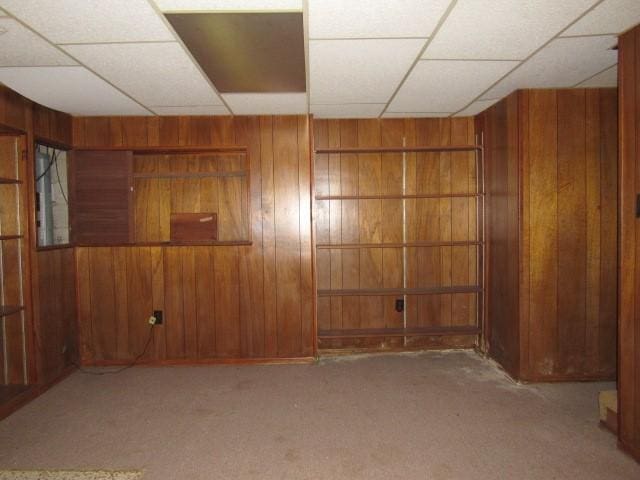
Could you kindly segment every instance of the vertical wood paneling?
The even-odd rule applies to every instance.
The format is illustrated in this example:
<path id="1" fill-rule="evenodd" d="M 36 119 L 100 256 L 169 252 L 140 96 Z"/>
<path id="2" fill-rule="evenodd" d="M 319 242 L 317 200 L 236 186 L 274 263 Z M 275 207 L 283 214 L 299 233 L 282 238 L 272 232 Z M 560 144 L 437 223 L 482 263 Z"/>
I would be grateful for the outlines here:
<path id="1" fill-rule="evenodd" d="M 215 283 L 215 257 L 211 249 L 205 248 L 199 248 L 197 251 L 197 261 L 195 262 L 196 294 L 197 341 L 198 343 L 198 349 L 197 354 L 198 358 L 212 358 L 216 356 L 216 306 Z"/>
<path id="2" fill-rule="evenodd" d="M 368 199 L 358 201 L 359 243 L 378 244 L 382 242 L 382 200 Z M 358 190 L 360 195 L 380 195 L 382 186 L 382 163 L 381 154 L 358 154 Z M 381 248 L 365 248 L 359 250 L 359 288 L 383 288 L 383 261 Z M 359 324 L 360 328 L 379 328 L 384 326 L 384 299 L 379 296 L 360 296 L 360 317 Z M 381 126 L 379 120 L 357 120 L 358 146 L 363 147 L 381 147 Z"/>
<path id="3" fill-rule="evenodd" d="M 215 334 L 217 355 L 223 357 L 239 357 L 241 348 L 240 309 L 239 273 L 237 266 L 238 262 L 238 247 L 225 247 L 215 251 L 215 270 L 214 293 L 216 301 L 215 318 L 216 330 Z"/>
<path id="4" fill-rule="evenodd" d="M 531 255 L 530 278 L 531 301 L 529 305 L 531 326 L 530 343 L 529 357 L 532 365 L 532 369 L 546 375 L 554 373 L 557 356 L 558 323 L 557 314 L 558 276 L 557 253 L 558 219 L 557 182 L 557 94 L 553 91 L 534 91 L 529 92 L 529 116 L 530 130 L 524 133 L 529 136 L 530 188 L 530 227 L 531 231 L 530 250 L 524 254 Z"/>
<path id="5" fill-rule="evenodd" d="M 275 228 L 276 282 L 283 287 L 278 289 L 276 295 L 277 326 L 278 336 L 278 355 L 293 355 L 299 348 L 301 333 L 301 281 L 300 262 L 301 246 L 300 242 L 299 165 L 297 143 L 297 119 L 293 117 L 277 117 L 274 119 L 273 142 L 274 156 Z"/>
<path id="6" fill-rule="evenodd" d="M 91 307 L 91 316 L 87 319 L 90 323 L 92 342 L 91 346 L 94 358 L 100 360 L 111 360 L 117 358 L 118 351 L 117 347 L 118 327 L 116 308 L 116 300 L 114 262 L 113 249 L 109 247 L 100 247 L 89 250 L 89 274 L 91 289 L 88 294 Z M 80 290 L 84 286 L 80 285 Z"/>
<path id="7" fill-rule="evenodd" d="M 33 127 L 30 123 L 32 102 L 19 94 L 4 86 L 0 86 L 0 125 L 24 132 L 31 132 Z M 51 121 L 43 122 L 38 121 L 39 126 L 45 123 L 49 126 Z M 39 117 L 43 110 L 38 110 L 36 117 Z M 49 133 L 48 129 L 46 132 L 41 133 Z"/>
<path id="8" fill-rule="evenodd" d="M 518 289 L 519 267 L 519 226 L 518 222 L 520 205 L 518 197 L 519 181 L 518 148 L 518 94 L 512 94 L 481 115 L 479 133 L 484 139 L 484 161 L 486 189 L 486 212 L 487 262 L 486 267 L 490 273 L 487 286 L 488 316 L 486 321 L 490 331 L 484 333 L 488 338 L 490 356 L 494 357 L 514 378 L 519 375 L 520 361 L 520 333 Z"/>
<path id="9" fill-rule="evenodd" d="M 601 183 L 600 196 L 601 223 L 600 230 L 600 291 L 598 335 L 598 371 L 605 372 L 615 372 L 617 364 L 618 317 L 617 312 L 618 278 L 618 257 L 612 253 L 618 251 L 618 165 L 616 161 L 618 157 L 618 93 L 616 89 L 609 89 L 600 91 L 600 158 Z"/>
<path id="10" fill-rule="evenodd" d="M 557 279 L 558 331 L 558 363 L 556 371 L 566 375 L 584 371 L 586 312 L 587 248 L 586 187 L 586 138 L 586 90 L 564 90 L 557 93 L 557 149 L 557 189 L 558 275 Z"/>
<path id="11" fill-rule="evenodd" d="M 126 264 L 126 277 L 123 282 L 127 292 L 126 311 L 123 316 L 123 329 L 127 329 L 127 344 L 120 347 L 120 351 L 124 350 L 119 358 L 136 357 L 142 353 L 150 334 L 148 320 L 154 309 L 153 302 L 153 285 L 152 278 L 153 272 L 151 248 L 122 248 Z M 152 349 L 148 349 L 145 359 L 150 357 Z"/>
<path id="12" fill-rule="evenodd" d="M 320 244 L 373 244 L 367 247 L 321 248 L 317 250 L 318 286 L 319 290 L 403 288 L 403 248 L 377 247 L 381 243 L 403 244 L 403 202 L 406 207 L 407 223 L 406 242 L 442 242 L 475 240 L 475 200 L 442 198 L 396 199 L 317 199 L 315 212 L 316 242 Z M 474 156 L 466 153 L 418 153 L 316 154 L 315 159 L 315 193 L 319 196 L 403 195 L 403 159 L 406 183 L 404 191 L 407 195 L 465 193 L 476 192 Z M 314 120 L 315 147 L 356 147 L 469 144 L 474 142 L 475 126 L 471 119 Z M 407 288 L 418 288 L 476 284 L 476 247 L 459 246 L 407 247 Z M 352 295 L 317 298 L 319 330 L 403 327 L 405 314 L 395 310 L 395 302 L 404 295 L 394 296 Z M 475 294 L 406 295 L 407 327 L 420 327 L 476 324 Z M 323 340 L 320 348 L 396 348 L 440 345 L 473 345 L 476 338 L 472 335 L 461 339 L 431 338 L 367 338 Z"/>
<path id="13" fill-rule="evenodd" d="M 311 184 L 310 137 L 310 128 L 309 117 L 298 117 L 297 121 L 298 135 L 297 141 L 299 218 L 300 258 L 300 324 L 301 336 L 298 345 L 294 345 L 293 355 L 299 355 L 310 356 L 314 354 L 316 342 L 316 331 L 314 327 L 314 296 L 315 296 L 312 265 L 312 251 L 313 247 L 311 233 L 312 226 L 311 217 L 311 197 L 312 193 Z"/>
<path id="14" fill-rule="evenodd" d="M 75 290 L 74 251 L 69 249 L 35 252 L 35 242 L 30 237 L 33 188 L 29 179 L 33 178 L 33 151 L 31 147 L 34 141 L 65 146 L 72 145 L 72 116 L 39 105 L 1 85 L 0 90 L 0 130 L 24 135 L 17 141 L 26 151 L 17 151 L 19 177 L 25 181 L 20 187 L 5 186 L 0 193 L 0 217 L 2 234 L 20 233 L 24 235 L 23 239 L 0 242 L 3 253 L 3 269 L 11 274 L 21 272 L 22 280 L 18 277 L 8 282 L 4 278 L 5 303 L 23 303 L 25 307 L 24 313 L 6 317 L 6 340 L 11 342 L 7 349 L 8 375 L 13 383 L 22 383 L 26 377 L 30 383 L 47 384 L 56 380 L 77 357 L 78 353 L 75 336 Z M 4 151 L 4 143 L 13 142 L 12 152 L 16 152 L 14 139 L 6 135 L 3 145 L 3 157 L 0 162 L 0 172 L 4 171 L 4 176 L 16 177 L 15 159 L 10 151 Z M 14 210 L 11 220 L 1 213 L 18 206 L 15 200 L 17 191 L 21 194 L 19 231 Z M 18 252 L 18 242 L 22 242 L 22 250 Z M 23 361 L 24 353 L 26 349 L 26 362 Z M 10 172 L 5 171 L 4 167 L 9 167 Z M 20 321 L 24 316 L 24 326 Z M 20 296 L 20 283 L 23 291 Z"/>
<path id="15" fill-rule="evenodd" d="M 601 269 L 601 237 L 603 233 L 601 229 L 601 223 L 606 217 L 601 216 L 601 190 L 601 177 L 607 173 L 601 168 L 600 147 L 600 92 L 596 90 L 587 90 L 586 95 L 586 123 L 585 127 L 586 171 L 586 203 L 585 207 L 586 219 L 586 242 L 587 246 L 586 277 L 586 305 L 585 328 L 594 331 L 599 328 L 601 288 L 607 288 L 600 283 Z M 584 360 L 586 369 L 594 370 L 598 367 L 599 347 L 597 335 L 585 336 L 585 353 Z"/>
<path id="16" fill-rule="evenodd" d="M 489 301 L 488 312 L 490 352 L 514 377 L 530 381 L 611 378 L 615 375 L 615 309 L 616 289 L 615 270 L 612 265 L 617 257 L 615 233 L 617 185 L 615 181 L 617 152 L 616 91 L 612 89 L 530 90 L 517 92 L 482 114 L 478 119 L 485 139 L 488 198 Z"/>
<path id="17" fill-rule="evenodd" d="M 249 166 L 251 181 L 241 185 L 195 180 L 139 179 L 136 183 L 136 240 L 144 241 L 169 240 L 164 217 L 173 209 L 193 210 L 226 203 L 232 212 L 226 222 L 228 235 L 247 235 L 251 228 L 252 244 L 247 246 L 183 247 L 174 246 L 91 248 L 82 249 L 77 260 L 78 272 L 85 281 L 79 282 L 81 339 L 86 351 L 85 362 L 123 362 L 138 355 L 144 346 L 149 329 L 147 319 L 155 309 L 164 310 L 165 324 L 154 328 L 153 343 L 144 361 L 188 361 L 227 358 L 299 357 L 313 354 L 313 299 L 311 266 L 309 128 L 307 117 L 285 117 L 188 118 L 180 117 L 162 117 L 155 120 L 144 117 L 119 118 L 76 118 L 74 124 L 82 147 L 109 146 L 108 142 L 117 142 L 125 147 L 149 145 L 242 145 L 248 148 L 248 158 L 231 155 L 209 160 L 192 156 L 175 158 L 165 155 L 136 157 L 134 172 L 241 170 Z M 100 135 L 96 124 L 113 129 Z M 251 212 L 245 201 L 245 193 L 251 197 Z"/>
<path id="18" fill-rule="evenodd" d="M 619 371 L 618 384 L 619 406 L 619 438 L 622 446 L 640 460 L 640 300 L 640 262 L 638 258 L 640 247 L 638 232 L 638 221 L 635 217 L 636 199 L 640 183 L 640 167 L 638 163 L 638 153 L 640 149 L 640 130 L 638 126 L 640 105 L 640 26 L 620 36 L 618 45 L 619 49 L 618 75 L 620 90 L 619 94 L 620 122 L 620 161 L 619 178 L 620 197 L 619 232 L 620 238 L 619 273 L 619 333 L 618 347 Z"/>
<path id="19" fill-rule="evenodd" d="M 361 241 L 359 236 L 360 214 L 357 200 L 347 200 L 341 202 L 341 231 L 343 243 L 357 243 Z M 357 155 L 343 154 L 340 158 L 340 179 L 341 195 L 359 195 L 359 161 Z M 358 249 L 349 249 L 342 252 L 342 288 L 360 288 L 360 253 Z M 361 303 L 359 297 L 343 297 L 342 302 L 342 322 L 332 317 L 332 324 L 342 323 L 342 327 L 349 329 L 360 328 L 361 312 Z M 339 144 L 341 148 L 358 147 L 358 122 L 354 120 L 340 120 L 338 124 L 339 130 Z M 319 232 L 317 242 L 322 240 Z"/>
<path id="20" fill-rule="evenodd" d="M 241 254 L 247 263 L 247 270 L 246 282 L 241 288 L 249 291 L 250 301 L 245 303 L 250 309 L 247 335 L 251 339 L 248 355 L 261 357 L 265 355 L 265 341 L 264 278 L 263 274 L 264 268 L 262 228 L 262 196 L 261 173 L 261 152 L 260 121 L 258 117 L 240 117 L 235 119 L 235 143 L 248 146 L 250 181 L 250 202 L 252 206 L 249 221 L 253 243 L 251 247 L 241 249 Z"/>
<path id="21" fill-rule="evenodd" d="M 275 226 L 275 204 L 274 171 L 273 117 L 260 117 L 262 198 L 262 216 L 263 228 L 262 232 L 264 263 L 263 273 L 264 283 L 264 303 L 265 356 L 277 356 L 278 352 L 277 307 L 276 269 Z"/>

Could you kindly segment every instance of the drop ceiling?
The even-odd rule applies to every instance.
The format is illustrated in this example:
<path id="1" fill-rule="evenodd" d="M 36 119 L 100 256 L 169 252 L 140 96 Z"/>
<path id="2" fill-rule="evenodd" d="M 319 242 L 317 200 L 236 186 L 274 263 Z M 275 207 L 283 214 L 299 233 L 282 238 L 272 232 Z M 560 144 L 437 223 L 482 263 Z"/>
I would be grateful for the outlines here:
<path id="1" fill-rule="evenodd" d="M 0 0 L 0 82 L 37 102 L 76 115 L 176 115 L 287 114 L 311 113 L 321 118 L 376 117 L 433 117 L 475 115 L 518 88 L 616 87 L 616 36 L 640 22 L 640 0 L 631 0 L 411 0 L 157 0 Z M 207 75 L 165 16 L 195 13 L 302 13 L 306 91 L 267 92 L 257 84 L 236 92 Z"/>

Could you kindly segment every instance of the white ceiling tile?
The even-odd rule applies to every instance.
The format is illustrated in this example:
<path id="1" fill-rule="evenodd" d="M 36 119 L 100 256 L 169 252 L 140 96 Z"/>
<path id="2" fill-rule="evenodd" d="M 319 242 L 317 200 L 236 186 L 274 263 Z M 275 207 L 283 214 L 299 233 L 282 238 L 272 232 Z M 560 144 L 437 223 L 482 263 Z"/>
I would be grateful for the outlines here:
<path id="1" fill-rule="evenodd" d="M 172 32 L 168 29 L 163 20 L 147 0 L 62 0 L 50 1 L 28 0 L 0 0 L 0 5 L 8 11 L 55 43 L 85 43 L 127 41 L 160 41 L 175 40 Z"/>
<path id="2" fill-rule="evenodd" d="M 387 112 L 382 115 L 383 118 L 445 118 L 450 116 L 452 112 Z"/>
<path id="3" fill-rule="evenodd" d="M 210 11 L 232 11 L 236 12 L 241 11 L 302 11 L 302 0 L 154 0 L 159 9 L 164 12 L 172 11 L 177 12 L 197 11 L 201 12 Z"/>
<path id="4" fill-rule="evenodd" d="M 307 114 L 307 97 L 306 93 L 232 93 L 222 95 L 225 100 L 235 115 L 282 114 Z"/>
<path id="5" fill-rule="evenodd" d="M 379 104 L 333 104 L 311 105 L 310 110 L 313 115 L 318 118 L 377 118 L 385 107 L 384 103 Z"/>
<path id="6" fill-rule="evenodd" d="M 77 63 L 55 47 L 12 18 L 0 18 L 0 32 L 4 32 L 0 35 L 1 46 L 0 51 L 0 66 L 32 66 L 77 65 Z"/>
<path id="7" fill-rule="evenodd" d="M 309 41 L 310 82 L 311 104 L 386 103 L 393 93 L 422 48 L 424 41 L 419 39 L 376 39 L 372 40 L 361 40 Z"/>
<path id="8" fill-rule="evenodd" d="M 435 60 L 422 60 L 417 64 L 396 96 L 389 106 L 389 111 L 406 112 L 456 112 L 473 100 L 487 88 L 514 67 L 518 63 L 511 61 L 457 61 Z"/>
<path id="9" fill-rule="evenodd" d="M 603 2 L 569 28 L 562 34 L 567 36 L 574 35 L 618 34 L 639 23 L 640 23 L 640 0 L 604 0 Z"/>
<path id="10" fill-rule="evenodd" d="M 38 103 L 54 109 L 76 115 L 150 115 L 148 111 L 83 67 L 0 67 L 0 82 L 24 96 Z"/>
<path id="11" fill-rule="evenodd" d="M 496 0 L 487 1 L 471 0 L 459 0 L 443 25 L 431 42 L 422 58 L 441 59 L 505 59 L 522 60 L 558 33 L 593 4 L 595 0 L 542 0 L 530 1 Z"/>
<path id="12" fill-rule="evenodd" d="M 168 116 L 193 115 L 229 115 L 230 113 L 228 109 L 223 105 L 211 105 L 209 106 L 167 106 L 149 107 L 153 112 L 159 115 Z"/>
<path id="13" fill-rule="evenodd" d="M 617 62 L 617 52 L 609 48 L 616 44 L 616 37 L 612 36 L 560 38 L 552 42 L 483 95 L 481 99 L 503 98 L 516 89 L 527 88 L 561 88 L 572 87 L 590 76 L 611 66 Z"/>
<path id="14" fill-rule="evenodd" d="M 618 78 L 617 74 L 618 66 L 614 65 L 606 70 L 597 74 L 577 85 L 577 87 L 582 88 L 596 88 L 617 87 L 618 83 L 617 82 Z"/>
<path id="15" fill-rule="evenodd" d="M 450 0 L 397 0 L 393 1 L 383 0 L 309 0 L 309 38 L 354 38 L 429 37 L 450 3 Z"/>
<path id="16" fill-rule="evenodd" d="M 482 112 L 493 105 L 499 101 L 499 99 L 493 99 L 489 100 L 478 100 L 474 102 L 464 109 L 454 115 L 455 117 L 464 116 L 474 116 Z"/>
<path id="17" fill-rule="evenodd" d="M 171 43 L 139 43 L 84 45 L 69 45 L 62 47 L 85 65 L 119 88 L 126 92 L 141 103 L 148 106 L 166 106 L 214 105 L 223 103 L 197 67 L 186 53 L 180 44 L 173 42 Z"/>

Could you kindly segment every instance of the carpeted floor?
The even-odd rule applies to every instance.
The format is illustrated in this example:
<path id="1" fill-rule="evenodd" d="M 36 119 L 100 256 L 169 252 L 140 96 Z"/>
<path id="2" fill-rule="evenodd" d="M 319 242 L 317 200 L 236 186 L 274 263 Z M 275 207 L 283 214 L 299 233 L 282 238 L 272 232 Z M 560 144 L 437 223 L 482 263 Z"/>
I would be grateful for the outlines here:
<path id="1" fill-rule="evenodd" d="M 0 480 L 142 480 L 142 472 L 136 471 L 106 471 L 102 470 L 86 471 L 50 470 L 2 470 L 0 473 Z"/>
<path id="2" fill-rule="evenodd" d="M 616 437 L 598 427 L 597 391 L 613 387 L 609 384 L 597 383 L 520 386 L 507 379 L 494 365 L 471 352 L 432 352 L 419 354 L 365 356 L 325 359 L 317 365 L 231 366 L 134 368 L 114 376 L 90 376 L 78 372 L 0 424 L 0 469 L 143 469 L 145 480 L 186 479 L 429 479 L 640 479 L 640 465 L 616 449 Z"/>

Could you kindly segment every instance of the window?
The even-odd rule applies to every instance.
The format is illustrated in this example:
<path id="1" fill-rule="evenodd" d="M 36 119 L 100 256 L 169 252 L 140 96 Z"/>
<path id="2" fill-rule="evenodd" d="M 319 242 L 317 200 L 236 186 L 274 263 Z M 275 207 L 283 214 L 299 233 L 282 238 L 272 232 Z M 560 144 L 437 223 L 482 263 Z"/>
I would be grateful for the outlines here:
<path id="1" fill-rule="evenodd" d="M 36 196 L 36 219 L 38 246 L 47 246 L 69 244 L 69 217 L 67 171 L 67 152 L 56 148 L 36 143 L 35 168 Z"/>

